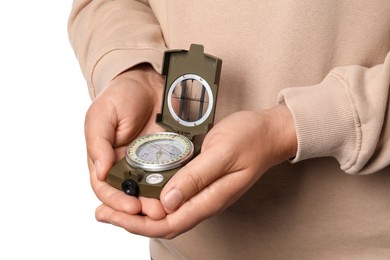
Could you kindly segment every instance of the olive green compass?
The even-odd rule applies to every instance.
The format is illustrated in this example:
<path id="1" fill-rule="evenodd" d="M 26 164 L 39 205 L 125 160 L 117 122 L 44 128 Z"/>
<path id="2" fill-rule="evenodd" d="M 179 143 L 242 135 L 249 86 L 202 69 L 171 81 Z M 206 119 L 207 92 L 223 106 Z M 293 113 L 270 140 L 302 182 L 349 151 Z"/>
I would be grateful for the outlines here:
<path id="1" fill-rule="evenodd" d="M 164 55 L 162 75 L 165 76 L 162 111 L 156 118 L 156 122 L 170 132 L 158 132 L 139 137 L 128 145 L 125 157 L 116 163 L 109 171 L 107 181 L 110 185 L 132 196 L 141 196 L 153 198 L 159 198 L 162 188 L 177 171 L 200 152 L 200 147 L 194 145 L 192 140 L 195 136 L 206 134 L 213 125 L 222 61 L 215 57 L 204 53 L 204 46 L 192 44 L 189 51 L 183 50 L 167 50 Z"/>

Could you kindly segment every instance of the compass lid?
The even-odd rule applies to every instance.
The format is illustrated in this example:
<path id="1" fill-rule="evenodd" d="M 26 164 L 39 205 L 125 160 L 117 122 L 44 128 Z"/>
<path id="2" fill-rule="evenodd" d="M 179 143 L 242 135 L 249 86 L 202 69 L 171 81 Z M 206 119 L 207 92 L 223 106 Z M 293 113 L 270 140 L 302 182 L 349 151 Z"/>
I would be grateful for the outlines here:
<path id="1" fill-rule="evenodd" d="M 156 122 L 168 130 L 185 135 L 191 139 L 193 136 L 207 133 L 213 124 L 221 70 L 222 60 L 213 56 L 204 53 L 204 48 L 202 45 L 192 44 L 189 51 L 183 50 L 172 50 L 166 51 L 164 56 L 162 73 L 165 77 L 164 94 L 162 108 L 162 113 L 157 115 Z"/>

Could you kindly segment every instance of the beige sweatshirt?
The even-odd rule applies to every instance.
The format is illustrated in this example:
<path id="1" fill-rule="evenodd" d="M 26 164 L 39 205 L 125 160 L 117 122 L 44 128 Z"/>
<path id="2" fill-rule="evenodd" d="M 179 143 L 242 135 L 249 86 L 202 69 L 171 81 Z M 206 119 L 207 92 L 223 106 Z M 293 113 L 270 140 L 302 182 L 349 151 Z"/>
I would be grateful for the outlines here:
<path id="1" fill-rule="evenodd" d="M 75 0 L 69 21 L 70 39 L 89 87 L 90 94 L 93 99 L 114 76 L 137 64 L 147 62 L 160 72 L 163 52 L 167 49 L 188 49 L 192 42 L 205 45 L 205 52 L 221 58 L 223 62 L 216 121 L 236 111 L 269 108 L 279 102 L 285 102 L 293 114 L 298 137 L 298 153 L 292 161 L 273 167 L 237 202 L 223 213 L 204 222 L 188 232 L 172 240 L 151 239 L 151 252 L 153 259 L 390 259 L 390 125 L 389 102 L 390 62 L 390 0 L 384 0 L 278 0 L 216 1 L 194 0 L 180 1 L 164 0 L 137 1 L 125 0 L 97 0 L 93 1 Z"/>

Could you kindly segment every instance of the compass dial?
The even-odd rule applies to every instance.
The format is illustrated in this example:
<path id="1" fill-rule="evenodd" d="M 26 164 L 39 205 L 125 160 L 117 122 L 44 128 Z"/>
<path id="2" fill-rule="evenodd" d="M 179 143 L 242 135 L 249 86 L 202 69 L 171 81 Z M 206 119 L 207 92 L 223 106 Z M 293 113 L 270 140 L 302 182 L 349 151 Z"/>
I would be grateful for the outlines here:
<path id="1" fill-rule="evenodd" d="M 134 167 L 143 169 L 143 170 L 155 172 L 168 170 L 176 168 L 184 164 L 192 157 L 194 150 L 192 142 L 186 137 L 176 133 L 163 132 L 146 135 L 141 137 L 132 142 L 127 148 L 126 159 L 129 164 Z"/>

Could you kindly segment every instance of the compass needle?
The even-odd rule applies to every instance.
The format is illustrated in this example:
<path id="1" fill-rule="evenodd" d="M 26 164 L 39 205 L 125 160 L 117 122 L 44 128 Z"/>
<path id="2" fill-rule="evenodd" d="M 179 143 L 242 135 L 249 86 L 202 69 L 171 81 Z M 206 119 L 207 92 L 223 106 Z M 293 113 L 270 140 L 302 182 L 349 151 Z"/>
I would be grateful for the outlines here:
<path id="1" fill-rule="evenodd" d="M 162 153 L 163 152 L 159 151 L 156 153 L 156 158 L 158 163 L 159 162 L 161 157 Z"/>

